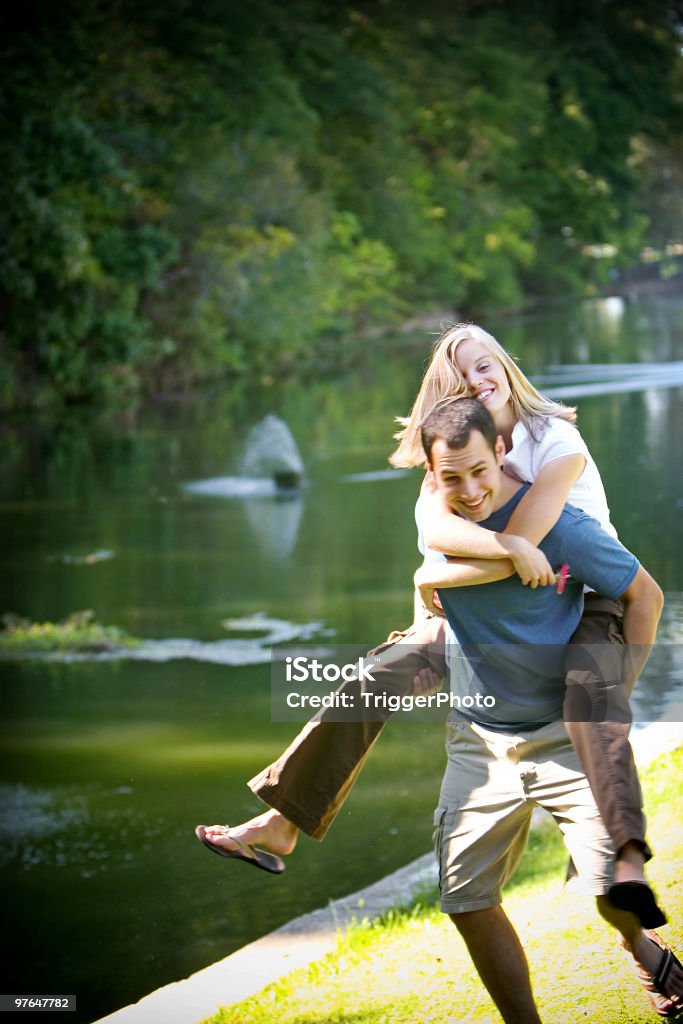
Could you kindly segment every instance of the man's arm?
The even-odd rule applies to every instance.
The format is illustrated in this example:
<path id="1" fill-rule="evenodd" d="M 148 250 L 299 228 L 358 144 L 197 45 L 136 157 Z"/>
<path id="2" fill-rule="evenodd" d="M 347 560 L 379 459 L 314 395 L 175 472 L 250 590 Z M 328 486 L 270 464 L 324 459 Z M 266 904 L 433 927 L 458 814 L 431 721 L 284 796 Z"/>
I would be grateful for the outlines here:
<path id="1" fill-rule="evenodd" d="M 626 646 L 623 680 L 629 695 L 648 659 L 655 637 L 664 602 L 663 594 L 658 584 L 641 565 L 631 584 L 621 597 L 624 604 L 624 637 Z"/>

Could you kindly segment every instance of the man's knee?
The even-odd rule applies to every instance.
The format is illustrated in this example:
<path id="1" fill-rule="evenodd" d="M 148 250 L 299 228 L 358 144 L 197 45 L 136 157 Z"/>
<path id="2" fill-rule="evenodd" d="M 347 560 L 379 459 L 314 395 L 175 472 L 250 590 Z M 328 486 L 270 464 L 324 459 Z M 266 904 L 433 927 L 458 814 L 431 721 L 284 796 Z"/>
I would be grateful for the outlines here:
<path id="1" fill-rule="evenodd" d="M 451 920 L 462 936 L 466 939 L 468 935 L 476 934 L 482 930 L 490 928 L 492 924 L 503 912 L 499 905 L 471 911 L 452 913 L 448 914 Z"/>

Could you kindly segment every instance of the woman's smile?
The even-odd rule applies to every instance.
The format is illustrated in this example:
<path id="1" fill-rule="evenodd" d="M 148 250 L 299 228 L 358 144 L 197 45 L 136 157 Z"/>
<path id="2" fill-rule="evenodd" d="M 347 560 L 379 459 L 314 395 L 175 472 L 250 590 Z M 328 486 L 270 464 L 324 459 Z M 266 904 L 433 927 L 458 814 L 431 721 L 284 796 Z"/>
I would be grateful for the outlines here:
<path id="1" fill-rule="evenodd" d="M 455 361 L 471 396 L 484 404 L 494 416 L 506 406 L 511 396 L 510 385 L 503 365 L 483 344 L 473 339 L 465 339 L 458 345 L 455 355 Z"/>

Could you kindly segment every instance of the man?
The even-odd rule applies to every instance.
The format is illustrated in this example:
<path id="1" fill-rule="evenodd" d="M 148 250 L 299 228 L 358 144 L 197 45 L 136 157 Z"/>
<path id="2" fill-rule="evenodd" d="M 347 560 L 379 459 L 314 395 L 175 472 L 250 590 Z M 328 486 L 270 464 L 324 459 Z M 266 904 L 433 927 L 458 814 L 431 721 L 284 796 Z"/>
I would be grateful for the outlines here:
<path id="1" fill-rule="evenodd" d="M 547 808 L 561 825 L 572 860 L 570 886 L 597 897 L 599 913 L 622 934 L 622 942 L 655 981 L 652 1003 L 663 1016 L 683 1013 L 683 967 L 654 934 L 643 932 L 635 915 L 618 910 L 605 898 L 613 867 L 613 848 L 562 721 L 565 650 L 581 616 L 584 583 L 610 599 L 620 597 L 624 605 L 624 673 L 634 680 L 641 671 L 653 642 L 663 602 L 659 587 L 632 555 L 581 511 L 567 505 L 558 522 L 539 546 L 554 567 L 568 564 L 571 576 L 561 594 L 551 587 L 525 588 L 516 576 L 480 587 L 472 584 L 472 570 L 430 555 L 414 577 L 428 608 L 436 587 L 449 625 L 458 638 L 450 660 L 453 685 L 461 697 L 479 694 L 495 701 L 470 703 L 473 710 L 452 712 L 448 727 L 448 761 L 435 818 L 442 905 L 462 935 L 482 979 L 507 1024 L 539 1024 L 526 959 L 517 935 L 501 907 L 501 890 L 522 857 L 534 804 Z M 527 487 L 502 472 L 505 447 L 486 408 L 475 399 L 451 398 L 440 402 L 422 422 L 422 441 L 436 484 L 452 511 L 491 530 L 502 531 Z"/>

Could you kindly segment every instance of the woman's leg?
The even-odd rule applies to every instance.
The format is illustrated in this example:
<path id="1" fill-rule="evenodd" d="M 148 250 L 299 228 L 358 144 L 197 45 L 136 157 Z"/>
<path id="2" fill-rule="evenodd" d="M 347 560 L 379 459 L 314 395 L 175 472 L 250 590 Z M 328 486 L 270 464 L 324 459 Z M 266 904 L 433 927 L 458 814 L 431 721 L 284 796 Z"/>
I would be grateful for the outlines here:
<path id="1" fill-rule="evenodd" d="M 403 633 L 392 634 L 389 640 L 369 653 L 380 658 L 372 667 L 373 683 L 355 679 L 345 682 L 338 690 L 353 695 L 353 713 L 348 721 L 340 721 L 340 708 L 324 709 L 308 722 L 281 756 L 246 784 L 271 809 L 230 831 L 249 844 L 262 844 L 277 853 L 289 854 L 295 846 L 298 829 L 317 839 L 323 838 L 349 793 L 371 748 L 392 712 L 365 709 L 359 695 L 370 688 L 374 693 L 400 694 L 413 693 L 413 679 L 426 669 L 442 678 L 446 677 L 444 619 L 430 616 Z M 231 845 L 230 837 L 217 831 L 214 838 L 221 845 Z"/>
<path id="2" fill-rule="evenodd" d="M 278 810 L 301 830 L 317 839 L 322 839 L 349 793 L 371 748 L 391 713 L 374 709 L 365 711 L 360 693 L 369 689 L 376 693 L 412 694 L 414 676 L 427 667 L 443 679 L 446 675 L 444 619 L 432 617 L 400 634 L 392 634 L 388 641 L 368 653 L 381 657 L 372 667 L 373 683 L 353 679 L 339 689 L 352 695 L 354 709 L 349 721 L 339 721 L 340 709 L 325 709 L 308 722 L 283 754 L 247 783 L 252 792 L 270 806 Z"/>
<path id="3" fill-rule="evenodd" d="M 641 789 L 629 737 L 632 718 L 629 702 L 630 693 L 623 682 L 622 672 L 624 648 L 622 604 L 591 593 L 586 595 L 584 614 L 568 649 L 564 716 L 566 727 L 588 780 L 604 823 L 617 851 L 615 866 L 615 883 L 621 891 L 613 896 L 614 900 L 626 898 L 628 908 L 634 910 L 645 901 L 643 912 L 648 927 L 655 927 L 666 921 L 650 890 L 645 892 L 644 864 L 652 855 L 645 838 L 646 819 L 643 813 Z M 635 891 L 627 891 L 635 884 Z"/>
<path id="4" fill-rule="evenodd" d="M 605 825 L 618 851 L 632 843 L 640 849 L 644 861 L 651 856 L 645 840 L 645 819 L 642 809 L 642 795 L 629 737 L 632 718 L 628 693 L 621 679 L 624 645 L 622 603 L 589 593 L 585 599 L 584 613 L 568 649 L 564 713 L 565 723 L 593 792 Z"/>

